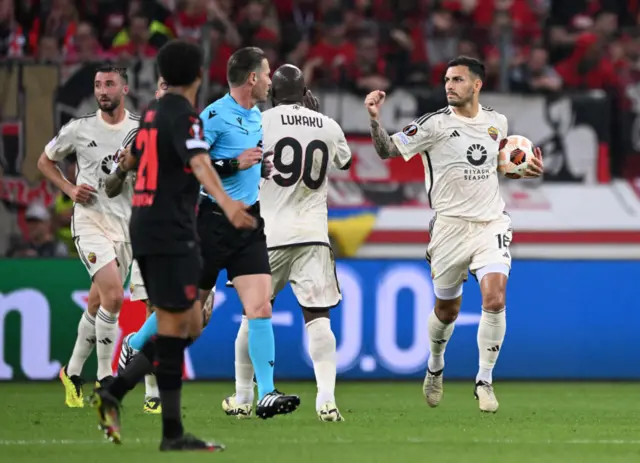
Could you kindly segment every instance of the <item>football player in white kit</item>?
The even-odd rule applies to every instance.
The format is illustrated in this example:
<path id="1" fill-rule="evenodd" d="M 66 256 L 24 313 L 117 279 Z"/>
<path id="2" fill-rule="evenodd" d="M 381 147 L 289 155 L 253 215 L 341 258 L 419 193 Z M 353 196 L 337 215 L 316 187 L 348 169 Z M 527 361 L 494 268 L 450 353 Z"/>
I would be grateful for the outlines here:
<path id="1" fill-rule="evenodd" d="M 74 119 L 61 128 L 55 138 L 48 143 L 38 162 L 38 166 L 43 175 L 74 200 L 74 207 L 71 229 L 79 255 L 92 280 L 87 310 L 81 318 L 75 346 L 69 363 L 60 370 L 60 378 L 65 387 L 66 395 L 65 403 L 70 407 L 84 407 L 81 375 L 84 364 L 97 342 L 98 371 L 97 378 L 99 383 L 104 384 L 113 379 L 111 361 L 118 334 L 117 321 L 123 298 L 123 284 L 128 274 L 132 258 L 132 252 L 129 237 L 129 223 L 133 187 L 130 181 L 125 184 L 123 194 L 116 200 L 107 198 L 105 191 L 105 180 L 109 174 L 116 153 L 134 139 L 139 125 L 139 117 L 124 109 L 124 98 L 128 91 L 126 70 L 105 65 L 97 70 L 94 81 L 94 93 L 99 109 L 94 113 Z M 55 164 L 73 153 L 77 156 L 77 185 L 70 184 Z"/>
<path id="2" fill-rule="evenodd" d="M 500 141 L 508 136 L 508 124 L 505 116 L 479 104 L 479 96 L 485 72 L 484 65 L 475 59 L 460 57 L 449 62 L 445 78 L 445 89 L 449 106 L 419 118 L 391 137 L 380 124 L 380 110 L 386 95 L 380 91 L 371 92 L 364 101 L 370 117 L 371 135 L 376 151 L 382 159 L 401 156 L 407 161 L 417 154 L 422 157 L 429 200 L 436 214 L 430 225 L 430 241 L 427 251 L 427 259 L 431 266 L 436 302 L 428 323 L 431 351 L 423 390 L 428 406 L 436 407 L 442 398 L 443 388 L 444 353 L 461 306 L 463 284 L 469 269 L 480 284 L 482 296 L 482 313 L 478 331 L 479 367 L 474 392 L 482 412 L 496 412 L 499 406 L 492 384 L 492 373 L 502 346 L 506 330 L 505 306 L 507 281 L 511 265 L 509 246 L 512 239 L 512 226 L 499 190 L 498 173 L 498 156 Z M 539 177 L 543 171 L 541 151 L 535 148 L 535 160 L 528 166 L 527 177 Z"/>
<path id="3" fill-rule="evenodd" d="M 273 169 L 270 176 L 262 185 L 260 191 L 261 214 L 264 220 L 272 279 L 273 299 L 289 281 L 303 312 L 309 343 L 309 352 L 317 382 L 316 412 L 322 421 L 344 421 L 335 401 L 336 363 L 336 340 L 330 325 L 330 309 L 338 305 L 342 297 L 337 279 L 333 253 L 329 244 L 327 206 L 327 175 L 329 168 L 348 169 L 351 163 L 351 152 L 341 128 L 334 120 L 317 112 L 317 99 L 306 89 L 302 72 L 294 65 L 282 65 L 273 75 L 271 93 L 274 107 L 263 113 L 264 142 L 265 152 L 273 151 Z M 244 418 L 251 415 L 254 395 L 253 368 L 248 350 L 248 321 L 244 316 L 235 342 L 235 362 L 236 394 L 223 400 L 223 408 L 227 414 Z"/>

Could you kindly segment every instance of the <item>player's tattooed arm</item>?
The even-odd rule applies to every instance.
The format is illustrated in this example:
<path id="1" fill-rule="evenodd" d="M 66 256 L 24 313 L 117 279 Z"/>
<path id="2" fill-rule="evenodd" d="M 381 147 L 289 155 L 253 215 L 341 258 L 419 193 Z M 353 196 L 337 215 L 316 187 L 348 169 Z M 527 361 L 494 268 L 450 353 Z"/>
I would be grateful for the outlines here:
<path id="1" fill-rule="evenodd" d="M 402 156 L 401 154 L 393 141 L 387 131 L 383 128 L 378 120 L 372 119 L 370 122 L 371 137 L 376 151 L 378 155 L 381 159 L 385 159 Z"/>

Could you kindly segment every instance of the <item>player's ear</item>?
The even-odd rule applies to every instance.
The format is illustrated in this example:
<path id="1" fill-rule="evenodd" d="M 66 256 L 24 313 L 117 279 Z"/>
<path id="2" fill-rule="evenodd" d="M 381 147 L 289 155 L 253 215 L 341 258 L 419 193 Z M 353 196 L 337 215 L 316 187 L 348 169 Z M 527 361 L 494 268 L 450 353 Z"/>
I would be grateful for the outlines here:
<path id="1" fill-rule="evenodd" d="M 126 83 L 123 87 L 123 94 L 126 95 L 129 93 L 129 87 Z"/>
<path id="2" fill-rule="evenodd" d="M 483 83 L 481 79 L 476 79 L 476 81 L 474 85 L 476 93 L 477 91 L 478 93 L 481 89 L 483 85 Z"/>

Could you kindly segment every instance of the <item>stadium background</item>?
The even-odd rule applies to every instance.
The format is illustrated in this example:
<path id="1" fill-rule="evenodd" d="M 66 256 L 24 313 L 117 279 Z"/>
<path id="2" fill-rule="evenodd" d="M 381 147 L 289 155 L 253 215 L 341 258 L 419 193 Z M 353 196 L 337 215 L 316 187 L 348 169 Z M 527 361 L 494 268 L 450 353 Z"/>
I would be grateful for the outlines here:
<path id="1" fill-rule="evenodd" d="M 630 357 L 638 358 L 638 278 L 640 271 L 640 38 L 637 27 L 640 1 L 450 0 L 400 0 L 393 3 L 375 0 L 174 1 L 0 1 L 0 163 L 0 273 L 0 380 L 51 380 L 69 356 L 74 343 L 78 317 L 85 305 L 89 279 L 69 240 L 68 225 L 71 203 L 40 178 L 35 163 L 45 144 L 68 119 L 95 110 L 91 84 L 96 60 L 110 59 L 128 67 L 131 82 L 127 108 L 138 112 L 153 96 L 156 79 L 153 56 L 164 41 L 176 36 L 202 42 L 207 52 L 208 71 L 200 98 L 201 107 L 224 93 L 226 60 L 237 46 L 256 45 L 266 49 L 273 69 L 287 61 L 302 67 L 323 111 L 338 121 L 348 136 L 356 160 L 350 172 L 332 172 L 330 192 L 330 229 L 345 301 L 332 314 L 338 341 L 340 378 L 390 379 L 423 377 L 428 353 L 426 321 L 433 304 L 431 281 L 424 257 L 432 211 L 428 206 L 420 160 L 380 162 L 371 146 L 363 98 L 368 89 L 383 88 L 390 94 L 382 116 L 389 132 L 400 129 L 415 116 L 444 106 L 441 78 L 445 62 L 460 53 L 485 59 L 488 71 L 482 102 L 509 116 L 510 132 L 527 136 L 544 150 L 546 173 L 542 181 L 503 181 L 503 194 L 514 221 L 513 272 L 508 289 L 508 327 L 506 343 L 495 372 L 497 378 L 532 379 L 639 379 L 640 371 Z M 189 349 L 186 376 L 201 379 L 233 378 L 233 344 L 241 310 L 235 292 L 221 285 L 212 321 L 201 339 Z M 310 379 L 314 376 L 306 351 L 302 316 L 289 289 L 276 301 L 274 317 L 280 379 Z M 474 281 L 465 285 L 465 298 L 455 335 L 447 350 L 448 378 L 473 378 L 477 367 L 476 329 L 480 314 L 480 294 Z M 143 318 L 143 308 L 127 300 L 121 315 L 122 335 L 138 327 Z M 84 373 L 95 371 L 91 361 Z"/>

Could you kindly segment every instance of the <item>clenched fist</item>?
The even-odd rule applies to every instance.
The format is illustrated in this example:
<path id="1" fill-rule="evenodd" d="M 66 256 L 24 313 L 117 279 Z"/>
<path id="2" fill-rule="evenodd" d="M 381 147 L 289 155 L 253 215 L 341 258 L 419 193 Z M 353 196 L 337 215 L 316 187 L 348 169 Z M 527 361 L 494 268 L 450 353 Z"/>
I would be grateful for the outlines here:
<path id="1" fill-rule="evenodd" d="M 386 95 L 385 91 L 375 90 L 367 95 L 365 99 L 365 107 L 367 108 L 369 115 L 371 119 L 378 119 L 381 106 L 383 105 Z"/>

